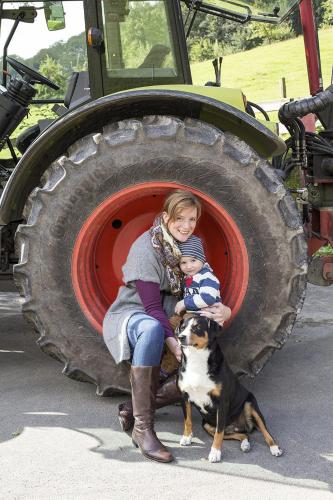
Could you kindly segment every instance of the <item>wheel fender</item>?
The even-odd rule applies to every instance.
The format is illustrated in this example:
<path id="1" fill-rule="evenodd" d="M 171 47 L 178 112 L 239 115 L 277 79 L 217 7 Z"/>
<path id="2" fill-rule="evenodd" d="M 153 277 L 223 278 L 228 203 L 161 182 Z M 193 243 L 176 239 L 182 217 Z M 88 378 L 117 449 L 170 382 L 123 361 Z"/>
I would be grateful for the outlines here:
<path id="1" fill-rule="evenodd" d="M 39 184 L 41 177 L 50 164 L 57 158 L 62 155 L 71 144 L 80 138 L 99 131 L 108 123 L 149 115 L 173 115 L 182 118 L 188 117 L 197 119 L 213 125 L 222 130 L 231 132 L 249 144 L 261 156 L 266 158 L 283 153 L 285 149 L 284 142 L 275 134 L 255 119 L 246 113 L 228 104 L 209 97 L 182 91 L 167 89 L 148 89 L 142 90 L 127 91 L 98 99 L 83 106 L 57 120 L 43 132 L 24 154 L 7 183 L 0 202 L 0 225 L 5 225 L 12 221 L 21 220 L 23 209 L 30 192 Z"/>

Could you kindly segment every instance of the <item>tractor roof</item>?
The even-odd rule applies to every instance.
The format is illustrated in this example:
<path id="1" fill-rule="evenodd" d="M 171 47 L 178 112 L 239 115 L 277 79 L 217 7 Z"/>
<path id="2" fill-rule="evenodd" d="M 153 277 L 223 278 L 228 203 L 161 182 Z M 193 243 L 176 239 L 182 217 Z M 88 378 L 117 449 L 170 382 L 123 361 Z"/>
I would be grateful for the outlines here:
<path id="1" fill-rule="evenodd" d="M 244 23 L 252 20 L 257 21 L 265 22 L 273 24 L 278 24 L 284 20 L 294 9 L 299 4 L 301 0 L 221 0 L 179 0 L 187 5 L 190 9 L 197 10 L 208 14 L 212 14 Z M 29 4 L 31 5 L 43 3 L 51 3 L 51 0 L 47 0 L 43 2 L 39 0 L 32 2 L 28 0 L 20 0 L 20 4 Z M 0 4 L 13 3 L 12 0 L 0 0 Z M 129 2 L 133 3 L 140 0 L 123 0 L 124 3 Z M 65 2 L 68 0 L 62 0 Z"/>
<path id="2" fill-rule="evenodd" d="M 250 21 L 259 21 L 274 24 L 278 24 L 284 20 L 294 9 L 300 2 L 300 0 L 236 0 L 238 1 L 230 0 L 182 0 L 190 9 L 197 10 L 202 12 L 219 16 L 244 23 Z"/>

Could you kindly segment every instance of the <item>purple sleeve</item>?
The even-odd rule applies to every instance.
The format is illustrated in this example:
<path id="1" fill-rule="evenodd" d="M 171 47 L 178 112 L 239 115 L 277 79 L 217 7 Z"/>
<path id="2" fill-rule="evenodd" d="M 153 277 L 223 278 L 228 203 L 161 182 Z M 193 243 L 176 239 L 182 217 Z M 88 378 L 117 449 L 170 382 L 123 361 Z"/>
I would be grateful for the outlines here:
<path id="1" fill-rule="evenodd" d="M 162 307 L 160 288 L 158 283 L 147 282 L 140 280 L 135 281 L 137 291 L 139 295 L 145 310 L 147 314 L 151 316 L 157 320 L 161 323 L 164 329 L 165 334 L 165 338 L 174 337 L 174 333 L 167 317 Z"/>

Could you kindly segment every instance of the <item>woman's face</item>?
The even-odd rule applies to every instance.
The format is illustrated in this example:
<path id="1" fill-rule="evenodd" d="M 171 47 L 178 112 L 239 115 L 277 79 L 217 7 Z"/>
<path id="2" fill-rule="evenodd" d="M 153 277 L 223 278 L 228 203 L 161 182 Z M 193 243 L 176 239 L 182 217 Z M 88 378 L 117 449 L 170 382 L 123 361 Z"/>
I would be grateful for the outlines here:
<path id="1" fill-rule="evenodd" d="M 163 220 L 167 227 L 170 233 L 177 241 L 181 242 L 185 242 L 192 234 L 196 226 L 197 220 L 197 207 L 188 207 L 190 208 L 185 208 L 178 213 L 175 220 L 171 220 L 167 213 L 163 211 Z"/>

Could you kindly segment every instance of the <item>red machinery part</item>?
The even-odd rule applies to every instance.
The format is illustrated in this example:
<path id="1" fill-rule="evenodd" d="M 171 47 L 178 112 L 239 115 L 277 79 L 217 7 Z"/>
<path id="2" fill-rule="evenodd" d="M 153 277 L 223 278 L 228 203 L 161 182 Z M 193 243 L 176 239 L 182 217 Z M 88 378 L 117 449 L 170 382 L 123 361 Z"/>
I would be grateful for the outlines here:
<path id="1" fill-rule="evenodd" d="M 313 8 L 312 0 L 302 0 L 299 6 L 304 39 L 305 50 L 308 72 L 309 86 L 311 95 L 316 95 L 323 88 L 320 64 L 319 50 L 318 43 L 318 39 Z"/>
<path id="2" fill-rule="evenodd" d="M 155 216 L 161 209 L 165 196 L 171 188 L 186 188 L 186 186 L 165 182 L 139 184 L 121 191 L 111 196 L 96 208 L 84 224 L 76 240 L 72 256 L 72 282 L 76 297 L 84 314 L 92 326 L 100 333 L 102 332 L 102 322 L 109 305 L 113 302 L 122 283 L 122 268 L 131 245 L 136 238 L 151 226 Z M 221 282 L 223 301 L 231 307 L 234 317 L 240 308 L 246 292 L 249 276 L 249 267 L 247 250 L 242 236 L 235 222 L 222 206 L 203 193 L 192 189 L 201 201 L 203 206 L 203 213 L 199 221 L 195 233 L 203 238 L 207 252 L 207 258 Z"/>
<path id="3" fill-rule="evenodd" d="M 312 255 L 324 245 L 329 244 L 333 245 L 333 212 L 332 208 L 322 208 L 320 209 L 313 209 L 312 212 L 311 223 L 307 230 L 309 235 L 312 235 L 308 240 L 308 253 L 310 257 Z"/>
<path id="4" fill-rule="evenodd" d="M 322 208 L 324 209 L 320 209 L 320 231 L 322 238 L 326 239 L 333 247 L 333 209 L 331 208 Z"/>

